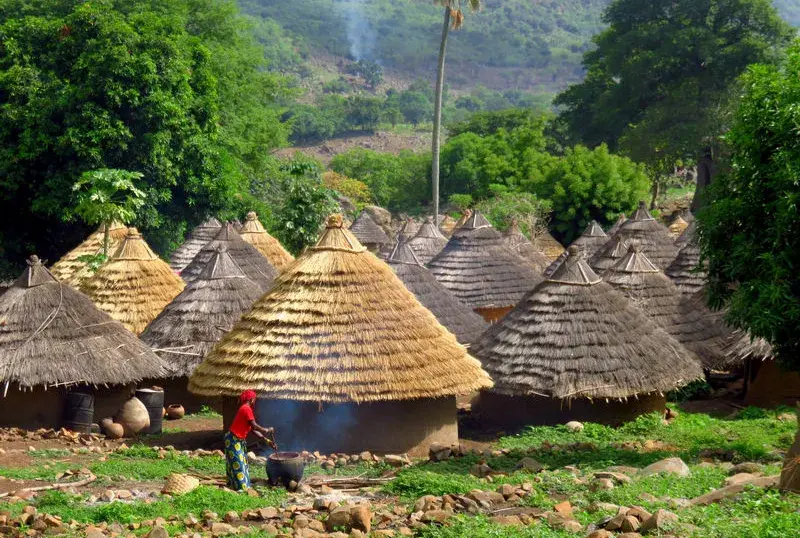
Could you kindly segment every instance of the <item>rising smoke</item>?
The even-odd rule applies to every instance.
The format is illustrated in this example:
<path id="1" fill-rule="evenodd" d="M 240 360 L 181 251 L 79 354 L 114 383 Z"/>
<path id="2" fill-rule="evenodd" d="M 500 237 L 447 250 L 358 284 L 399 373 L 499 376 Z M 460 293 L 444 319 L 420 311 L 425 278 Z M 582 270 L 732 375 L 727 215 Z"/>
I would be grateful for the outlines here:
<path id="1" fill-rule="evenodd" d="M 346 23 L 346 30 L 347 36 L 350 46 L 350 52 L 353 59 L 357 61 L 364 59 L 375 60 L 375 47 L 377 36 L 375 31 L 370 25 L 365 13 L 365 6 L 368 0 L 350 0 L 342 4 L 343 13 Z"/>

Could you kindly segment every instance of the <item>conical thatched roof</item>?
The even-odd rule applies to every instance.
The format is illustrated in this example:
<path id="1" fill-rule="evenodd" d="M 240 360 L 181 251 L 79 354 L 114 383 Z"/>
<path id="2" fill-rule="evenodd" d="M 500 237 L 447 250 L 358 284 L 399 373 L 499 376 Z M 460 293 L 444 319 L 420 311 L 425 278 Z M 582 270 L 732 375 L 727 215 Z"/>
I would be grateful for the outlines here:
<path id="1" fill-rule="evenodd" d="M 530 268 L 525 261 L 504 245 L 502 235 L 476 210 L 463 226 L 456 230 L 446 246 L 428 265 L 433 275 L 462 302 L 473 308 L 501 308 L 511 306 L 517 303 L 525 293 L 541 282 L 541 277 Z"/>
<path id="2" fill-rule="evenodd" d="M 662 270 L 666 269 L 678 254 L 678 249 L 674 244 L 674 239 L 667 228 L 655 220 L 650 214 L 643 200 L 630 219 L 622 224 L 616 234 L 626 241 L 630 245 L 640 246 L 651 262 Z"/>
<path id="3" fill-rule="evenodd" d="M 246 276 L 229 255 L 224 245 L 219 245 L 216 251 L 196 280 L 190 283 L 159 315 L 141 335 L 141 339 L 159 353 L 164 359 L 171 376 L 189 376 L 212 348 L 252 306 L 263 294 L 261 288 Z"/>
<path id="4" fill-rule="evenodd" d="M 422 224 L 418 222 L 414 219 L 409 216 L 403 223 L 397 236 L 397 241 L 400 242 L 407 241 L 413 238 L 421 228 Z"/>
<path id="5" fill-rule="evenodd" d="M 160 259 L 149 247 L 136 228 L 129 228 L 128 233 L 117 251 L 107 263 L 101 267 L 93 277 L 84 281 L 81 289 L 98 307 L 138 336 L 146 327 L 184 288 L 184 283 L 165 262 Z"/>
<path id="6" fill-rule="evenodd" d="M 564 248 L 547 230 L 532 238 L 532 242 L 537 250 L 545 254 L 545 255 L 549 260 L 554 261 L 558 259 L 565 251 Z"/>
<path id="7" fill-rule="evenodd" d="M 622 258 L 626 255 L 629 249 L 629 245 L 619 236 L 614 236 L 589 260 L 589 264 L 595 272 L 602 275 L 605 271 L 614 265 Z"/>
<path id="8" fill-rule="evenodd" d="M 426 264 L 442 251 L 448 242 L 448 239 L 442 234 L 434 223 L 432 217 L 429 217 L 423 225 L 419 229 L 416 235 L 407 242 L 409 246 L 422 264 Z"/>
<path id="9" fill-rule="evenodd" d="M 222 227 L 221 222 L 212 216 L 194 229 L 180 247 L 174 251 L 170 258 L 170 266 L 175 271 L 179 273 L 190 263 L 205 245 L 212 241 Z"/>
<path id="10" fill-rule="evenodd" d="M 366 250 L 350 232 L 342 228 L 342 216 L 334 215 L 328 219 L 327 227 L 316 246 L 309 248 L 278 277 L 275 284 L 215 347 L 190 378 L 189 389 L 195 393 L 210 396 L 235 396 L 251 387 L 263 398 L 326 402 L 363 402 L 444 397 L 467 393 L 492 385 L 480 365 L 407 289 L 387 265 Z"/>
<path id="11" fill-rule="evenodd" d="M 379 247 L 390 244 L 391 240 L 386 234 L 381 227 L 377 225 L 368 212 L 364 210 L 359 215 L 350 227 L 350 231 L 362 244 L 371 248 Z"/>
<path id="12" fill-rule="evenodd" d="M 679 213 L 672 221 L 668 227 L 671 234 L 676 238 L 678 237 L 688 228 L 689 224 L 686 220 L 685 221 Z"/>
<path id="13" fill-rule="evenodd" d="M 472 215 L 472 209 L 464 209 L 461 215 L 453 227 L 451 234 L 458 230 L 460 228 L 469 220 Z"/>
<path id="14" fill-rule="evenodd" d="M 252 245 L 244 241 L 240 235 L 234 230 L 233 225 L 229 223 L 222 227 L 212 241 L 205 245 L 190 264 L 181 273 L 181 277 L 188 283 L 194 281 L 200 274 L 217 251 L 220 245 L 224 245 L 229 255 L 245 274 L 249 278 L 261 287 L 262 291 L 268 291 L 278 273 L 277 269 L 271 265 L 267 258 Z"/>
<path id="15" fill-rule="evenodd" d="M 449 238 L 455 228 L 457 221 L 448 215 L 444 215 L 440 214 L 437 218 L 437 224 L 439 229 L 445 236 Z"/>
<path id="16" fill-rule="evenodd" d="M 707 282 L 707 273 L 704 269 L 700 267 L 700 248 L 693 242 L 689 242 L 680 251 L 677 257 L 668 267 L 665 272 L 681 292 L 686 295 L 693 295 L 703 290 Z"/>
<path id="17" fill-rule="evenodd" d="M 147 378 L 160 378 L 164 373 L 162 361 L 131 332 L 96 307 L 88 297 L 55 279 L 35 255 L 28 260 L 28 267 L 14 284 L 0 299 L 0 384 L 14 383 L 23 388 L 40 386 L 84 384 L 97 385 L 112 385 L 132 383 Z"/>
<path id="18" fill-rule="evenodd" d="M 55 278 L 61 282 L 69 285 L 78 288 L 84 280 L 91 277 L 94 273 L 89 267 L 86 261 L 79 260 L 80 257 L 97 255 L 103 253 L 104 227 L 100 226 L 96 231 L 74 249 L 70 251 L 51 267 L 50 271 Z M 127 227 L 121 223 L 115 222 L 109 226 L 109 245 L 108 252 L 110 257 L 116 251 L 127 233 Z"/>
<path id="19" fill-rule="evenodd" d="M 696 232 L 697 225 L 695 220 L 692 220 L 689 225 L 678 237 L 675 241 L 675 247 L 682 248 L 686 245 L 691 242 L 696 242 Z"/>
<path id="20" fill-rule="evenodd" d="M 526 261 L 531 268 L 538 274 L 542 273 L 546 267 L 550 264 L 550 260 L 541 252 L 535 247 L 521 231 L 516 219 L 512 219 L 510 226 L 503 234 L 504 245 Z"/>
<path id="21" fill-rule="evenodd" d="M 294 257 L 284 248 L 278 240 L 269 234 L 259 220 L 255 212 L 249 212 L 241 229 L 240 234 L 244 241 L 254 246 L 269 262 L 269 263 L 280 271 L 284 269 L 288 264 L 294 261 Z"/>
<path id="22" fill-rule="evenodd" d="M 409 246 L 401 241 L 394 249 L 387 262 L 409 291 L 413 293 L 423 306 L 432 312 L 441 324 L 454 334 L 460 343 L 469 344 L 476 340 L 484 331 L 488 325 L 481 316 L 459 301 L 449 290 L 439 283 L 431 273 L 422 265 Z"/>
<path id="23" fill-rule="evenodd" d="M 687 300 L 674 285 L 646 256 L 638 246 L 631 246 L 625 257 L 603 275 L 604 279 L 627 297 L 659 326 L 699 357 L 707 367 L 719 362 L 724 355 L 730 332 L 725 326 L 717 323 L 710 311 L 702 305 Z"/>
<path id="24" fill-rule="evenodd" d="M 626 214 L 620 213 L 617 219 L 611 227 L 606 232 L 607 236 L 612 237 L 618 231 L 621 226 L 627 219 Z"/>
<path id="25" fill-rule="evenodd" d="M 583 253 L 585 259 L 589 259 L 602 248 L 608 240 L 608 237 L 599 224 L 593 219 L 587 226 L 583 233 L 573 242 L 573 245 L 580 247 Z"/>
<path id="26" fill-rule="evenodd" d="M 495 381 L 494 392 L 514 396 L 541 396 L 564 399 L 583 398 L 608 398 L 621 399 L 654 392 L 666 392 L 703 376 L 701 368 L 685 348 L 659 328 L 618 292 L 598 277 L 585 262 L 578 248 L 570 247 L 570 256 L 552 277 L 539 285 L 497 324 L 491 327 L 473 347 L 474 352 Z"/>

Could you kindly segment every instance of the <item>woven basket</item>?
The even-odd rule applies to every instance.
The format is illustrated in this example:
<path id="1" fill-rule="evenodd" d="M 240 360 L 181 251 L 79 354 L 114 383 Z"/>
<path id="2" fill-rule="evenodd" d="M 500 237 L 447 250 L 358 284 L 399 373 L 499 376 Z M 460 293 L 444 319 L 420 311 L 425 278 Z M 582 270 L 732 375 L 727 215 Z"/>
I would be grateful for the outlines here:
<path id="1" fill-rule="evenodd" d="M 190 492 L 199 486 L 199 479 L 195 477 L 182 474 L 174 473 L 169 475 L 163 488 L 161 493 L 173 495 L 181 495 Z"/>

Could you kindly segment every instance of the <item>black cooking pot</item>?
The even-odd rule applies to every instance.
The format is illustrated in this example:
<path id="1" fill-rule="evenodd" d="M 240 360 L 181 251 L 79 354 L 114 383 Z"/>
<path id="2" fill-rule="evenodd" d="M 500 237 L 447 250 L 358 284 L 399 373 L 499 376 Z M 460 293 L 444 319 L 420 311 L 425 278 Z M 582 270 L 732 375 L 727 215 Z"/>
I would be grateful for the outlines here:
<path id="1" fill-rule="evenodd" d="M 271 486 L 282 485 L 287 488 L 292 481 L 298 484 L 302 480 L 305 466 L 305 460 L 296 452 L 277 452 L 272 454 L 267 458 L 266 469 L 268 478 L 268 482 Z"/>

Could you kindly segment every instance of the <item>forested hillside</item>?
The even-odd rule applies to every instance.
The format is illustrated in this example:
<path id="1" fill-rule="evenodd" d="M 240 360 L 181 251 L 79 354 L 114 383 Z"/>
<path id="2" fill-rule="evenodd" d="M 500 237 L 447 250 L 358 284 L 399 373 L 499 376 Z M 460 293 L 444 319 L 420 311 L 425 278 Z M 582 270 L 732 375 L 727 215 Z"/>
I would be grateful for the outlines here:
<path id="1" fill-rule="evenodd" d="M 469 14 L 463 29 L 451 35 L 448 52 L 448 82 L 454 86 L 471 85 L 478 82 L 496 89 L 512 87 L 553 91 L 554 87 L 582 78 L 581 56 L 591 45 L 591 38 L 603 28 L 602 13 L 611 0 L 483 0 L 481 13 Z M 411 77 L 428 73 L 436 58 L 441 27 L 441 9 L 427 0 L 245 0 L 239 0 L 244 10 L 253 15 L 275 20 L 291 35 L 299 48 L 346 57 L 376 61 L 386 67 L 408 73 Z M 775 4 L 789 22 L 800 26 L 800 0 L 775 0 Z"/>

